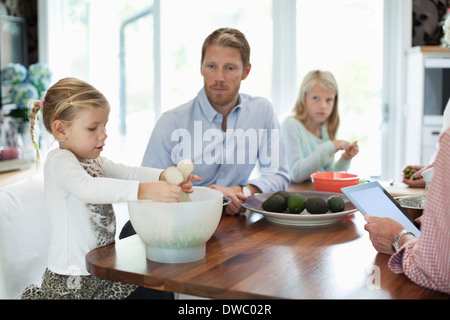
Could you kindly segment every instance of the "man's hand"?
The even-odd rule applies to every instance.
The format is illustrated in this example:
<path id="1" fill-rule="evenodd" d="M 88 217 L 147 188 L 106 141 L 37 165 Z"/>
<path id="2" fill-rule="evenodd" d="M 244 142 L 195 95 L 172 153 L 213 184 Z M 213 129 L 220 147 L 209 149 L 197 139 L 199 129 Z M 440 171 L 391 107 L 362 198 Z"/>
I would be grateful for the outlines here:
<path id="1" fill-rule="evenodd" d="M 377 217 L 366 214 L 364 217 L 367 222 L 364 226 L 365 230 L 369 232 L 369 237 L 374 247 L 378 252 L 388 254 L 390 255 L 394 253 L 392 245 L 396 237 L 404 228 L 401 224 L 394 220 L 390 218 Z"/>
<path id="2" fill-rule="evenodd" d="M 217 190 L 222 192 L 224 196 L 228 197 L 232 200 L 226 207 L 225 213 L 228 215 L 234 215 L 244 213 L 246 210 L 242 205 L 247 198 L 242 192 L 242 188 L 239 186 L 228 187 L 224 187 L 216 185 L 211 185 L 210 188 Z"/>

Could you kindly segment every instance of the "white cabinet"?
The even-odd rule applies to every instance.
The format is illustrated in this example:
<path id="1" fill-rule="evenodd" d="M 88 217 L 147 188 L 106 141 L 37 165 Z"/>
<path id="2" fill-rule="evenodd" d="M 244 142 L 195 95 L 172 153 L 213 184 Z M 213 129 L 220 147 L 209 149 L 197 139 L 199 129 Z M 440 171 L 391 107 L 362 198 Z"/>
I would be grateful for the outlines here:
<path id="1" fill-rule="evenodd" d="M 439 47 L 425 47 L 414 47 L 407 52 L 406 75 L 406 102 L 404 111 L 405 131 L 405 145 L 402 146 L 405 152 L 405 165 L 416 165 L 420 164 L 424 165 L 428 164 L 435 152 L 443 124 L 443 112 L 448 100 L 450 96 L 450 51 Z"/>

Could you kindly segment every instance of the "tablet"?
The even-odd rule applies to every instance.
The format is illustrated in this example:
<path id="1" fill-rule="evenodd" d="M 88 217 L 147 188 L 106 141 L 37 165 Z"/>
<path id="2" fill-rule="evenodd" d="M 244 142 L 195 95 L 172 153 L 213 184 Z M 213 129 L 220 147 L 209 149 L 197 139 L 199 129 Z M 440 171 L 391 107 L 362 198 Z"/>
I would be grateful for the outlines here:
<path id="1" fill-rule="evenodd" d="M 375 182 L 365 183 L 354 186 L 342 188 L 341 190 L 345 195 L 363 215 L 368 214 L 372 216 L 384 217 L 388 217 L 395 220 L 401 224 L 402 224 L 405 229 L 413 233 L 416 237 L 420 236 L 420 232 L 418 224 L 414 220 L 392 197 L 376 180 Z"/>

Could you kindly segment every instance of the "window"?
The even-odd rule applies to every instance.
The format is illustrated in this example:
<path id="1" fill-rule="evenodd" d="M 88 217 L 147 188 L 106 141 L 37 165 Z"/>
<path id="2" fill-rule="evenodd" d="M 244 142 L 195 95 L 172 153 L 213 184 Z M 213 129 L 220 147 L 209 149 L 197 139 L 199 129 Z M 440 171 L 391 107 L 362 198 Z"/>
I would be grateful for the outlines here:
<path id="1" fill-rule="evenodd" d="M 252 66 L 251 76 L 242 85 L 242 91 L 256 95 L 265 95 L 271 91 L 272 33 L 271 10 L 271 0 L 263 0 L 215 2 L 213 6 L 210 0 L 187 1 L 171 0 L 160 1 L 124 0 L 120 1 L 98 0 L 49 0 L 47 11 L 51 17 L 60 17 L 60 21 L 48 20 L 49 28 L 48 59 L 56 80 L 70 75 L 90 82 L 105 94 L 112 107 L 108 129 L 109 138 L 103 154 L 113 159 L 135 165 L 139 165 L 155 122 L 162 112 L 193 99 L 203 85 L 200 70 L 201 47 L 205 37 L 215 29 L 221 27 L 234 27 L 243 31 L 249 40 L 252 50 L 251 60 Z"/>
<path id="2" fill-rule="evenodd" d="M 112 106 L 109 125 L 109 136 L 104 154 L 116 160 L 139 166 L 155 121 L 162 113 L 194 98 L 203 85 L 200 69 L 201 47 L 206 36 L 219 27 L 235 27 L 244 32 L 250 44 L 252 69 L 250 75 L 241 85 L 241 91 L 249 94 L 263 96 L 274 102 L 274 106 L 281 119 L 292 109 L 303 76 L 310 70 L 315 68 L 331 70 L 336 76 L 340 90 L 340 106 L 341 122 L 338 138 L 359 141 L 360 153 L 353 161 L 350 170 L 365 177 L 381 174 L 381 136 L 380 131 L 383 34 L 383 0 L 232 0 L 226 1 L 198 0 L 194 1 L 174 0 L 123 0 L 119 1 L 99 0 L 49 0 L 42 3 L 48 7 L 49 19 L 48 59 L 55 74 L 55 80 L 65 76 L 77 76 L 90 82 L 104 93 Z M 292 54 L 288 56 L 282 51 L 286 49 Z M 295 70 L 285 77 L 286 70 Z"/>
<path id="3" fill-rule="evenodd" d="M 271 94 L 272 46 L 272 0 L 236 0 L 222 1 L 200 0 L 193 1 L 165 0 L 161 2 L 161 41 L 163 69 L 162 67 L 163 96 L 162 111 L 175 107 L 194 98 L 203 85 L 203 80 L 200 73 L 201 48 L 205 38 L 214 30 L 223 27 L 231 27 L 236 28 L 243 32 L 250 44 L 252 69 L 248 78 L 242 82 L 241 91 L 252 95 L 263 95 L 269 98 Z"/>
<path id="4" fill-rule="evenodd" d="M 352 141 L 358 141 L 360 152 L 352 161 L 350 171 L 367 178 L 381 175 L 381 135 L 380 131 L 382 98 L 383 16 L 383 0 L 297 0 L 297 31 L 298 73 L 300 82 L 306 73 L 314 69 L 322 69 L 331 71 L 336 78 L 339 90 L 339 107 L 341 122 L 337 138 Z"/>

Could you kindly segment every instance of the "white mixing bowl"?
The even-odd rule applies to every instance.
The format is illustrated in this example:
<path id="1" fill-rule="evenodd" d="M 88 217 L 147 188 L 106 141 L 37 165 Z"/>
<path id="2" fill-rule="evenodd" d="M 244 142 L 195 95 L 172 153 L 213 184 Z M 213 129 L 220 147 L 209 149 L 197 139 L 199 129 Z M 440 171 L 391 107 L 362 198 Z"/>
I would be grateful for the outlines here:
<path id="1" fill-rule="evenodd" d="M 202 259 L 205 255 L 206 243 L 214 233 L 220 221 L 222 213 L 223 197 L 222 193 L 216 190 L 205 187 L 194 187 L 194 192 L 190 194 L 192 202 L 178 202 L 174 203 L 156 202 L 149 200 L 139 200 L 128 203 L 130 220 L 136 232 L 146 245 L 146 255 L 149 260 L 166 263 L 181 263 L 190 262 Z"/>

